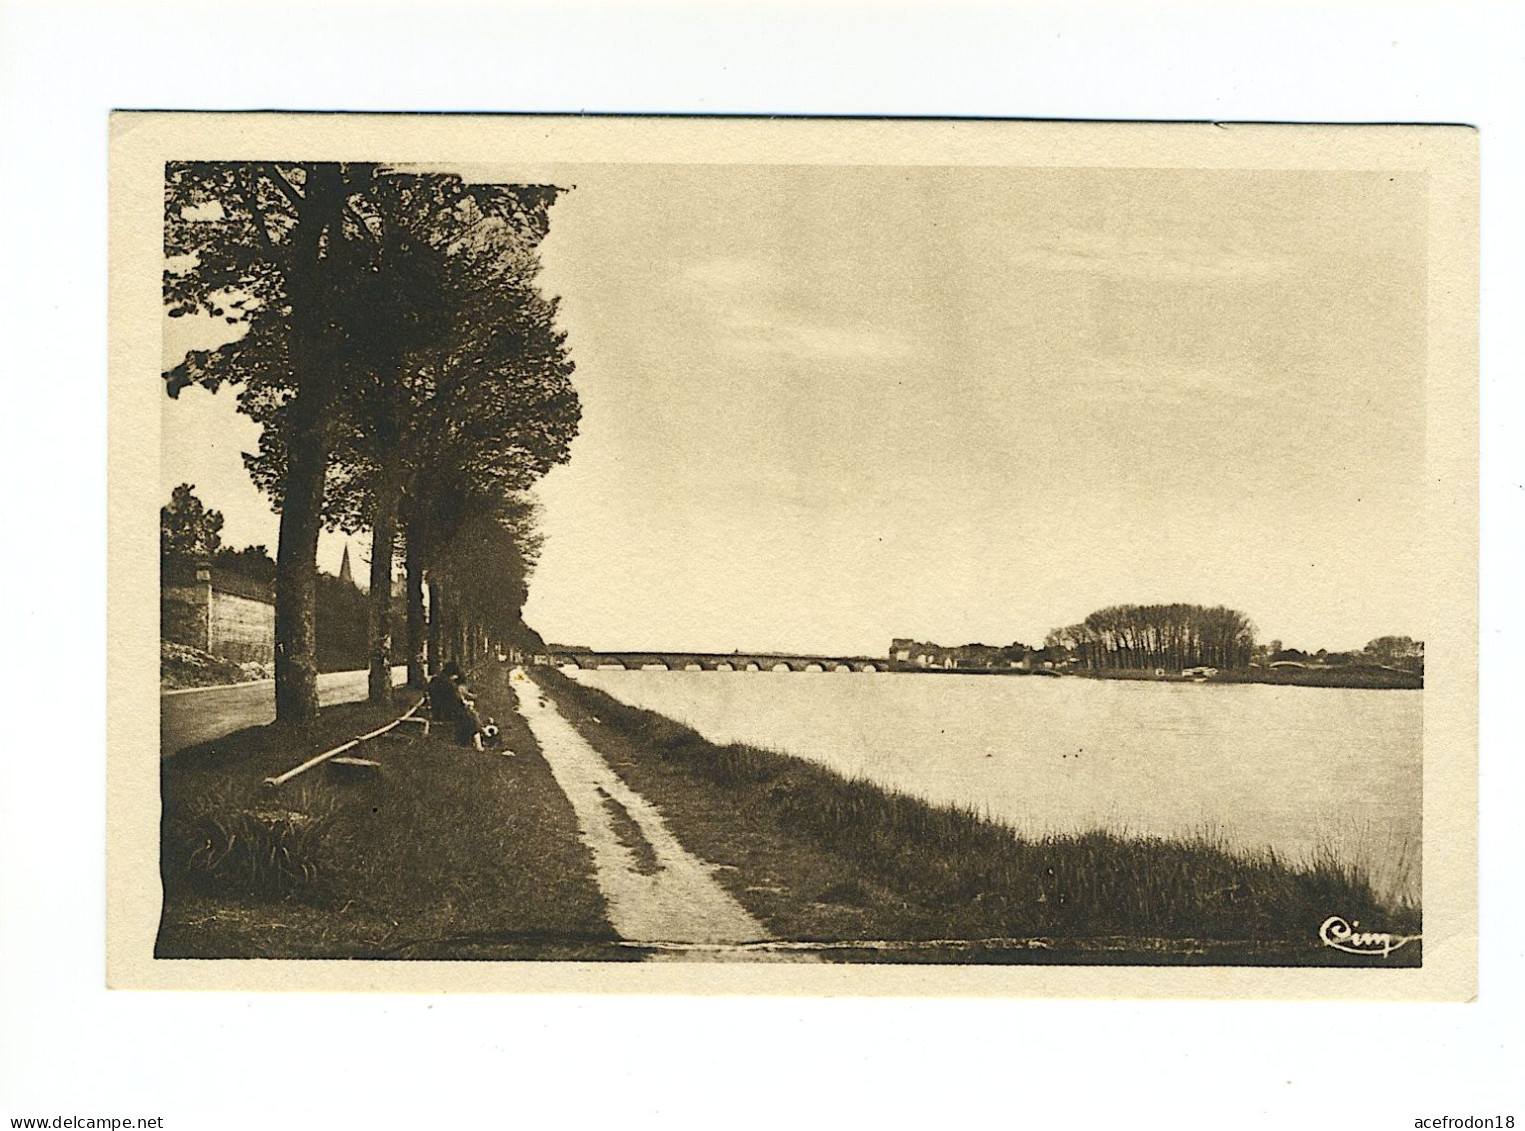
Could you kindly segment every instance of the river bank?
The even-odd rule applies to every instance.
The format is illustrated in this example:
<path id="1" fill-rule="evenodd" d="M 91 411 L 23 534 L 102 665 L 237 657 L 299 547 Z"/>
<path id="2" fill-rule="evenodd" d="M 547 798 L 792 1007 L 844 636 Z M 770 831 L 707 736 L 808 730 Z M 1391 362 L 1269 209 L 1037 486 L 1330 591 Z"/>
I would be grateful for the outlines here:
<path id="1" fill-rule="evenodd" d="M 463 749 L 440 735 L 387 738 L 362 751 L 376 766 L 323 766 L 272 791 L 262 781 L 411 707 L 418 693 L 400 690 L 391 705 L 352 704 L 328 709 L 306 728 L 250 727 L 164 762 L 161 866 L 164 900 L 156 957 L 366 958 L 640 960 L 660 947 L 701 950 L 713 940 L 645 921 L 675 860 L 714 878 L 748 928 L 717 931 L 738 957 L 812 956 L 841 961 L 979 963 L 1370 965 L 1372 956 L 1345 954 L 1318 943 L 1319 927 L 1333 914 L 1408 935 L 1419 932 L 1418 909 L 1384 905 L 1363 875 L 1329 857 L 1294 866 L 1273 854 L 1233 851 L 1209 838 L 1130 837 L 1103 831 L 1025 838 L 970 808 L 936 805 L 801 759 L 743 744 L 715 744 L 661 714 L 632 707 L 545 667 L 517 694 L 504 669 L 495 666 L 482 677 L 479 706 L 503 725 L 504 754 Z M 521 709 L 548 726 L 549 703 L 586 745 L 585 766 L 549 763 Z M 611 887 L 599 852 L 626 861 L 626 892 Z M 1381 959 L 1388 966 L 1418 963 L 1418 942 Z"/>
<path id="2" fill-rule="evenodd" d="M 717 879 L 778 938 L 825 945 L 832 957 L 881 961 L 1334 964 L 1371 959 L 1342 955 L 1318 943 L 1319 924 L 1335 909 L 1353 908 L 1352 915 L 1408 934 L 1418 932 L 1417 910 L 1383 906 L 1362 874 L 1328 857 L 1297 867 L 1271 853 L 1233 852 L 1209 839 L 1132 838 L 1102 831 L 1027 839 L 967 808 L 937 806 L 860 780 L 850 780 L 816 763 L 741 744 L 717 745 L 663 715 L 633 707 L 544 666 L 531 673 L 570 722 L 632 789 L 660 808 L 669 826 L 690 850 L 717 867 Z M 1388 956 L 1389 964 L 1418 962 L 1417 944 Z"/>
<path id="3" fill-rule="evenodd" d="M 1189 676 L 1178 673 L 1156 674 L 1152 671 L 1123 669 L 1105 670 L 1076 670 L 1065 674 L 1088 679 L 1217 684 L 1255 684 L 1361 690 L 1422 690 L 1423 676 L 1417 673 L 1367 666 L 1328 666 L 1323 667 L 1234 670 L 1220 670 L 1210 676 Z"/>
<path id="4" fill-rule="evenodd" d="M 1422 674 L 1368 666 L 1318 666 L 1303 668 L 1220 670 L 1211 676 L 1187 675 L 1172 671 L 1157 674 L 1154 670 L 1124 669 L 1096 670 L 1073 668 L 1063 670 L 965 667 L 953 668 L 923 667 L 898 664 L 885 669 L 892 674 L 1016 677 L 1020 676 L 1075 677 L 1088 679 L 1171 683 L 1249 683 L 1279 686 L 1296 686 L 1364 690 L 1421 690 L 1424 684 Z"/>

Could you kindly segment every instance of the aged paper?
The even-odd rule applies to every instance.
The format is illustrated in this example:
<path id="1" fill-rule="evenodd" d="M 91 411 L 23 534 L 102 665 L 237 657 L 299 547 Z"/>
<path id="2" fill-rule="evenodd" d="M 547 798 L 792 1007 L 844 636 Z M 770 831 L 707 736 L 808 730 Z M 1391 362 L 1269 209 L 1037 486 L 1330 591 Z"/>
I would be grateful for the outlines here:
<path id="1" fill-rule="evenodd" d="M 1476 133 L 1465 128 L 118 113 L 112 127 L 108 977 L 114 988 L 1424 999 L 1470 999 L 1476 985 Z M 229 339 L 185 334 L 166 317 L 166 176 L 187 162 L 303 195 L 300 167 L 328 161 L 487 184 L 558 185 L 540 255 L 583 410 L 577 440 L 539 489 L 545 542 L 523 609 L 543 638 L 485 639 L 549 768 L 616 942 L 642 961 L 589 961 L 569 937 L 497 951 L 390 939 L 285 958 L 250 940 L 167 944 L 163 806 L 188 759 L 207 758 L 226 729 L 190 690 L 160 695 L 153 656 L 167 603 L 152 523 L 205 435 L 167 408 L 165 373 Z M 709 740 L 779 748 L 937 805 L 982 809 L 1031 838 L 1101 831 L 1170 839 L 1210 825 L 1239 853 L 1273 849 L 1299 865 L 1360 841 L 1360 867 L 1423 928 L 1368 921 L 1332 905 L 1281 951 L 1187 926 L 1119 936 L 1113 911 L 1145 892 L 1101 893 L 1090 934 L 1051 906 L 1088 886 L 971 894 L 1032 904 L 1034 930 L 940 936 L 925 924 L 894 937 L 848 930 L 883 894 L 844 880 L 795 907 L 772 875 L 730 877 L 694 808 L 715 809 L 712 793 L 651 792 L 567 703 L 526 680 L 536 667 L 565 667 L 577 683 L 691 723 Z M 1230 644 L 1205 653 L 1158 619 L 1254 604 Z M 1317 829 L 1304 829 L 1261 797 L 1302 787 L 1330 799 Z M 919 758 L 871 762 L 895 737 L 865 731 L 871 715 L 903 738 L 933 724 Z M 357 193 L 340 228 L 358 243 L 383 229 Z M 269 910 L 230 898 L 193 918 L 262 922 Z M 315 903 L 296 918 L 342 935 L 349 906 Z M 1107 696 L 1040 714 L 999 696 Z M 1252 867 L 1201 896 L 1219 910 L 1263 874 Z M 948 727 L 1008 710 L 1016 737 Z M 171 709 L 209 728 L 164 751 Z M 194 402 L 233 421 L 234 387 Z M 844 707 L 839 688 L 870 688 L 879 699 Z M 294 930 L 285 894 L 270 933 Z M 222 447 L 255 444 L 231 423 Z"/>

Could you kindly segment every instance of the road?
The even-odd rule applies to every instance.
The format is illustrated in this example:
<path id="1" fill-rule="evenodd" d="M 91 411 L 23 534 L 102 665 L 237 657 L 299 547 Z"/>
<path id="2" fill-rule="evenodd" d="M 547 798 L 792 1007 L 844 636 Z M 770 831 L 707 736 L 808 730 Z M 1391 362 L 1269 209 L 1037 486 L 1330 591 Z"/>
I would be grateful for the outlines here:
<path id="1" fill-rule="evenodd" d="M 246 727 L 267 724 L 275 719 L 274 680 L 264 680 L 245 684 L 161 692 L 161 756 L 169 756 L 186 747 L 210 740 Z M 364 699 L 368 691 L 368 672 L 361 670 L 319 674 L 318 679 L 320 705 L 324 706 Z M 393 684 L 403 684 L 406 679 L 406 666 L 393 668 Z"/>

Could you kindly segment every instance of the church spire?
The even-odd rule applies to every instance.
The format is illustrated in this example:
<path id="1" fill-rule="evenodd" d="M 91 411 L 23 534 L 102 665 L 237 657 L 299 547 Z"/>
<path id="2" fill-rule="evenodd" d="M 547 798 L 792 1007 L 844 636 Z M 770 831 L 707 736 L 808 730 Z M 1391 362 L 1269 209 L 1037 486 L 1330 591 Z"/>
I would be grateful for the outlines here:
<path id="1" fill-rule="evenodd" d="M 339 579 L 352 585 L 355 585 L 350 561 L 349 546 L 347 541 L 344 546 Z"/>

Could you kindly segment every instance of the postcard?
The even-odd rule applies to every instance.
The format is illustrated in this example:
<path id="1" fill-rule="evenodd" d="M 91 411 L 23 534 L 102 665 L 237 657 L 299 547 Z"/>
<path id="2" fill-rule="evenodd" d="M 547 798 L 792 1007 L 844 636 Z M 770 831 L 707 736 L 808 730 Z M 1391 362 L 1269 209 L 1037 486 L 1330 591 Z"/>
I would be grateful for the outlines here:
<path id="1" fill-rule="evenodd" d="M 112 124 L 108 982 L 115 988 L 1468 1000 L 1476 988 L 1477 580 L 1477 133 L 1466 127 L 121 112 Z"/>

